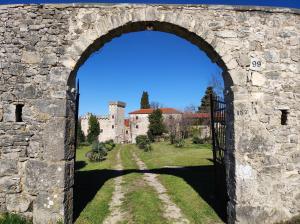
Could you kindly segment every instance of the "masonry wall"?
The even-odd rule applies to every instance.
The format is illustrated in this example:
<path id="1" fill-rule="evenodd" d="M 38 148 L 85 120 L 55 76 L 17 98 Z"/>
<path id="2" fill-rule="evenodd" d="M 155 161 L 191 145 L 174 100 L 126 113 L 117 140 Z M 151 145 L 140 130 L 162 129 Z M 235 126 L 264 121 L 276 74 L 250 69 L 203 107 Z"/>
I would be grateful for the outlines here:
<path id="1" fill-rule="evenodd" d="M 228 146 L 226 157 L 228 192 L 230 199 L 228 206 L 229 223 L 269 223 L 290 218 L 300 212 L 300 146 L 299 142 L 300 120 L 300 77 L 299 50 L 300 18 L 298 10 L 259 8 L 191 5 L 132 5 L 128 4 L 114 5 L 78 5 L 24 5 L 0 6 L 0 196 L 0 210 L 20 213 L 29 217 L 33 217 L 34 223 L 42 224 L 61 219 L 66 223 L 72 223 L 74 156 L 74 82 L 77 68 L 90 54 L 112 38 L 126 32 L 144 30 L 148 27 L 158 30 L 173 33 L 187 39 L 201 48 L 225 70 L 224 76 L 228 109 L 227 120 L 228 129 L 226 138 Z M 23 105 L 22 121 L 16 123 L 15 110 L 17 104 Z M 288 111 L 287 125 L 281 125 L 281 115 L 283 109 Z"/>

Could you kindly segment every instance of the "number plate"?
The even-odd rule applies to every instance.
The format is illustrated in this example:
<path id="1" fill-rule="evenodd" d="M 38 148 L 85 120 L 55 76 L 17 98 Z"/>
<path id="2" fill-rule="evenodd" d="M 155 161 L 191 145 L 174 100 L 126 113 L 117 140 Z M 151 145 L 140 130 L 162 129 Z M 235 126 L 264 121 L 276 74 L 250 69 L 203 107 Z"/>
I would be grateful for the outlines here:
<path id="1" fill-rule="evenodd" d="M 257 58 L 251 58 L 250 69 L 253 70 L 260 70 L 262 66 L 262 64 L 261 60 L 260 60 Z"/>

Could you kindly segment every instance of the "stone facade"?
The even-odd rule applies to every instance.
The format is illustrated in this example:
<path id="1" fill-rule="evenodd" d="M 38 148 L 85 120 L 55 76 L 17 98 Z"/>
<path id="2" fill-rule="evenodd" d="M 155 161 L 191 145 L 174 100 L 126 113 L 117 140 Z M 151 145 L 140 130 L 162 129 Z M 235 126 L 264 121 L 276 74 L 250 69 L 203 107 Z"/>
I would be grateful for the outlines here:
<path id="1" fill-rule="evenodd" d="M 109 114 L 106 116 L 97 116 L 97 119 L 99 123 L 100 129 L 99 142 L 103 142 L 112 139 L 117 143 L 124 143 L 129 138 L 125 135 L 129 135 L 128 131 L 126 134 L 125 119 L 125 108 L 126 104 L 122 102 L 118 101 L 116 102 L 110 102 L 109 105 Z M 90 115 L 89 113 L 84 116 L 80 118 L 81 125 L 84 135 L 87 136 L 88 132 L 88 121 L 91 114 Z"/>
<path id="2" fill-rule="evenodd" d="M 129 113 L 130 119 L 129 117 L 130 122 L 131 136 L 131 141 L 132 143 L 136 143 L 136 137 L 139 135 L 147 135 L 148 128 L 149 124 L 149 118 L 148 120 L 149 114 L 151 114 L 153 110 L 154 109 L 142 109 L 140 110 L 134 111 Z M 164 121 L 170 117 L 175 118 L 173 119 L 180 120 L 182 117 L 182 113 L 172 108 L 160 108 L 162 112 L 162 114 Z"/>
<path id="3" fill-rule="evenodd" d="M 100 134 L 98 138 L 99 142 L 103 142 L 112 139 L 116 143 L 135 143 L 135 140 L 138 135 L 147 135 L 149 123 L 148 117 L 150 113 L 152 113 L 153 109 L 145 109 L 134 111 L 129 113 L 129 119 L 125 119 L 125 111 L 124 109 L 126 104 L 118 101 L 109 103 L 109 114 L 106 116 L 96 116 L 99 123 L 100 129 Z M 169 118 L 170 116 L 179 120 L 181 119 L 182 113 L 172 108 L 161 108 L 164 120 Z M 87 113 L 86 115 L 81 117 L 80 119 L 82 130 L 86 137 L 88 133 L 88 121 L 91 114 Z"/>
<path id="4" fill-rule="evenodd" d="M 271 223 L 289 218 L 300 213 L 300 145 L 299 141 L 300 121 L 300 43 L 300 11 L 293 9 L 194 5 L 82 4 L 71 4 L 67 5 L 0 5 L 0 198 L 0 211 L 16 211 L 33 218 L 35 224 L 49 223 L 61 219 L 66 223 L 72 223 L 74 172 L 75 100 L 74 89 L 77 70 L 90 54 L 112 39 L 124 33 L 146 30 L 156 30 L 172 33 L 186 39 L 206 52 L 208 56 L 222 68 L 225 86 L 225 99 L 227 104 L 226 159 L 227 182 L 229 199 L 228 206 L 228 223 Z M 282 122 L 287 113 L 287 123 Z"/>

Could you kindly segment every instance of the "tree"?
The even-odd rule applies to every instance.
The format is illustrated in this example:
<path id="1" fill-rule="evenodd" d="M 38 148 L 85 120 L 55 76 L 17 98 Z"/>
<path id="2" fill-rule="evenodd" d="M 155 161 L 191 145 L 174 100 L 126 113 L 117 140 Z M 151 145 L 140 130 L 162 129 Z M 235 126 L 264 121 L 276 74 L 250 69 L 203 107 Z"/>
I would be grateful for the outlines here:
<path id="1" fill-rule="evenodd" d="M 146 109 L 150 108 L 149 100 L 149 96 L 147 91 L 143 91 L 142 98 L 141 96 L 140 108 L 142 109 Z"/>
<path id="2" fill-rule="evenodd" d="M 87 141 L 90 143 L 92 143 L 97 140 L 100 133 L 100 128 L 99 123 L 96 116 L 95 115 L 91 115 L 89 118 L 89 123 L 88 121 L 89 126 L 87 138 Z"/>
<path id="3" fill-rule="evenodd" d="M 149 139 L 152 141 L 154 141 L 155 137 L 161 136 L 165 131 L 165 126 L 164 128 L 162 112 L 160 109 L 156 109 L 149 115 L 148 120 L 149 118 L 149 126 L 147 134 Z"/>
<path id="4" fill-rule="evenodd" d="M 201 104 L 198 108 L 198 112 L 201 113 L 209 113 L 210 111 L 210 94 L 212 94 L 214 98 L 217 95 L 214 92 L 212 87 L 210 86 L 208 86 L 205 92 L 205 94 L 202 98 L 201 100 Z"/>
<path id="5" fill-rule="evenodd" d="M 77 129 L 77 141 L 78 145 L 83 142 L 85 141 L 85 137 L 81 127 L 81 120 L 78 120 L 78 122 L 77 126 L 78 124 Z"/>
<path id="6" fill-rule="evenodd" d="M 223 98 L 224 90 L 224 83 L 223 79 L 222 74 L 223 73 L 220 72 L 212 74 L 210 82 L 209 81 L 209 86 L 211 86 L 212 87 L 215 94 L 220 97 Z"/>

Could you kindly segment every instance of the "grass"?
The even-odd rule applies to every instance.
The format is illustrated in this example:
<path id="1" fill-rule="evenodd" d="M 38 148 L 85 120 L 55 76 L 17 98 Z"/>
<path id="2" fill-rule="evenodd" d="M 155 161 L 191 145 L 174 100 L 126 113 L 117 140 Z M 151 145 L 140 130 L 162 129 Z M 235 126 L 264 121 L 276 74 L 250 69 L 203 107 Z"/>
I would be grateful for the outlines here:
<path id="1" fill-rule="evenodd" d="M 144 224 L 148 223 L 155 224 L 161 224 L 168 223 L 166 219 L 162 216 L 163 209 L 157 196 L 155 191 L 150 187 L 144 181 L 141 173 L 135 172 L 138 168 L 132 157 L 130 151 L 136 146 L 130 145 L 124 145 L 121 151 L 121 156 L 124 168 L 128 173 L 123 177 L 124 183 L 123 187 L 126 191 L 125 198 L 123 205 L 123 210 L 128 210 L 129 216 L 123 223 L 135 223 Z"/>
<path id="2" fill-rule="evenodd" d="M 154 143 L 152 146 L 154 151 L 148 152 L 144 152 L 136 147 L 132 148 L 144 162 L 145 162 L 149 169 L 159 174 L 159 178 L 162 183 L 167 189 L 169 194 L 174 202 L 182 209 L 183 213 L 187 216 L 191 223 L 223 223 L 222 219 L 218 216 L 224 216 L 217 206 L 213 196 L 213 167 L 211 162 L 212 154 L 210 145 L 194 145 L 188 142 L 184 148 L 177 148 L 167 143 Z"/>
<path id="3" fill-rule="evenodd" d="M 21 217 L 21 216 L 14 214 L 10 214 L 6 213 L 1 215 L 0 216 L 0 224 L 31 224 L 33 223 L 29 221 L 24 218 Z"/>
<path id="4" fill-rule="evenodd" d="M 159 178 L 162 183 L 167 189 L 169 194 L 172 199 L 182 210 L 185 216 L 189 219 L 191 223 L 223 223 L 217 214 L 218 209 L 213 198 L 213 167 L 210 160 L 212 156 L 210 145 L 194 145 L 188 142 L 184 148 L 177 148 L 167 143 L 154 143 L 152 152 L 144 152 L 133 145 L 119 145 L 109 153 L 105 161 L 98 163 L 90 163 L 84 154 L 91 149 L 87 146 L 82 146 L 77 151 L 77 156 L 74 193 L 75 219 L 75 224 L 95 224 L 102 223 L 105 218 L 109 213 L 109 203 L 111 199 L 114 188 L 114 178 L 123 174 L 123 188 L 125 192 L 125 198 L 122 206 L 122 210 L 126 211 L 127 216 L 122 223 L 157 224 L 168 224 L 168 222 L 163 216 L 163 209 L 160 201 L 154 189 L 148 186 L 132 157 L 132 150 L 146 163 L 151 172 L 159 174 Z M 124 170 L 122 174 L 114 169 L 118 150 L 120 150 L 122 163 Z"/>
<path id="5" fill-rule="evenodd" d="M 77 169 L 75 173 L 74 201 L 75 208 L 74 210 L 75 222 L 77 224 L 87 224 L 102 223 L 104 219 L 109 213 L 109 204 L 114 188 L 113 177 L 117 175 L 116 173 L 111 170 L 115 163 L 116 154 L 119 146 L 118 146 L 109 153 L 106 160 L 102 162 L 94 162 L 96 163 L 89 162 L 85 155 L 91 148 L 88 146 L 84 146 L 77 149 L 76 162 Z"/>

